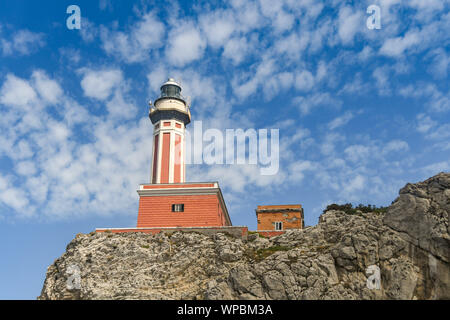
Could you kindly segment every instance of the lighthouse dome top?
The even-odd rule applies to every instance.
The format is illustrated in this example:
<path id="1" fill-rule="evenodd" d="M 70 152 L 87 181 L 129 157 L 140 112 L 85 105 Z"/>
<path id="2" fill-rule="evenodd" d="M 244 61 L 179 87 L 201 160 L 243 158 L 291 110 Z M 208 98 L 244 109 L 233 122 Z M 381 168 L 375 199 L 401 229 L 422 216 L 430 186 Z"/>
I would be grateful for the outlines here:
<path id="1" fill-rule="evenodd" d="M 179 87 L 181 90 L 181 85 L 177 82 L 176 81 L 174 78 L 168 78 L 168 80 L 161 86 L 161 90 L 164 86 L 171 85 L 173 85 Z"/>

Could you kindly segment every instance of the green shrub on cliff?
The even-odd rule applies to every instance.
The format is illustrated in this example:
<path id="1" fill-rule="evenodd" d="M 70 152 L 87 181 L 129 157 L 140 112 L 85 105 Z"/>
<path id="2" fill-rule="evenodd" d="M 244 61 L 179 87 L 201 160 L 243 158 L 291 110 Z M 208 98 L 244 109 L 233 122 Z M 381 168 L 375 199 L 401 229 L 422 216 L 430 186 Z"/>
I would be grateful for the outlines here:
<path id="1" fill-rule="evenodd" d="M 373 206 L 370 204 L 366 205 L 360 204 L 359 205 L 355 207 L 350 203 L 340 205 L 338 204 L 331 204 L 326 207 L 323 211 L 323 213 L 324 213 L 330 210 L 335 210 L 342 211 L 348 214 L 357 214 L 358 212 L 359 211 L 363 213 L 375 212 L 378 213 L 385 213 L 388 207 L 376 207 L 374 204 Z"/>

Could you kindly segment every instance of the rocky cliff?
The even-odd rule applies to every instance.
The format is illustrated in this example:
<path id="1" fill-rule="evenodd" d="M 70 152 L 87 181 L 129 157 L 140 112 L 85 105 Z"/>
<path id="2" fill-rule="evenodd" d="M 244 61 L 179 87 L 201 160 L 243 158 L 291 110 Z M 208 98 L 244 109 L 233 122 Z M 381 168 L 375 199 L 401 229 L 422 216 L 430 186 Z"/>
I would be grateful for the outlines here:
<path id="1" fill-rule="evenodd" d="M 267 240 L 252 233 L 247 241 L 236 239 L 219 233 L 214 236 L 178 232 L 170 236 L 160 234 L 155 236 L 139 233 L 112 234 L 104 233 L 79 234 L 67 247 L 67 251 L 48 268 L 44 285 L 39 299 L 450 299 L 450 247 L 449 224 L 450 200 L 450 173 L 441 173 L 423 182 L 406 185 L 386 213 L 361 213 L 350 215 L 340 211 L 328 211 L 320 217 L 318 225 L 301 230 L 289 231 L 282 235 Z M 380 277 L 379 288 L 376 281 L 378 269 Z"/>

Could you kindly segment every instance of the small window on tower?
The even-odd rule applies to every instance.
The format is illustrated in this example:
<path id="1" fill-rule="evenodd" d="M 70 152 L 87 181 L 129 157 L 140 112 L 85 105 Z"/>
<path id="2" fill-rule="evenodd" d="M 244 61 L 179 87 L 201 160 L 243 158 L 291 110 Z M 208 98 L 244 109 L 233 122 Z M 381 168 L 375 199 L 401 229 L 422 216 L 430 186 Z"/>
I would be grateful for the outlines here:
<path id="1" fill-rule="evenodd" d="M 172 204 L 172 212 L 184 212 L 184 204 Z"/>

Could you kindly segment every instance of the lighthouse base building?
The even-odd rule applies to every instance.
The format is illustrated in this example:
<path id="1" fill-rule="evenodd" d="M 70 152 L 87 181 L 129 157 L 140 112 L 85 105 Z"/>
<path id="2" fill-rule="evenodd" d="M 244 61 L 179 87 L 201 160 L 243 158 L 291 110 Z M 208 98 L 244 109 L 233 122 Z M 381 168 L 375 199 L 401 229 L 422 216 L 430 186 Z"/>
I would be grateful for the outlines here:
<path id="1" fill-rule="evenodd" d="M 231 221 L 220 189 L 217 182 L 209 182 L 205 183 L 183 183 L 161 184 L 141 184 L 138 193 L 140 197 L 139 204 L 139 211 L 137 223 L 137 227 L 203 227 L 232 226 Z"/>
<path id="2" fill-rule="evenodd" d="M 95 232 L 110 232 L 114 233 L 135 232 L 142 232 L 152 234 L 162 233 L 171 234 L 178 231 L 187 232 L 195 232 L 209 235 L 213 235 L 218 232 L 225 233 L 238 238 L 247 239 L 248 233 L 248 226 L 232 226 L 232 224 L 220 188 L 217 182 L 202 182 L 200 183 L 179 183 L 141 184 L 137 191 L 139 195 L 139 209 L 138 213 L 137 226 L 132 228 L 97 228 Z"/>

